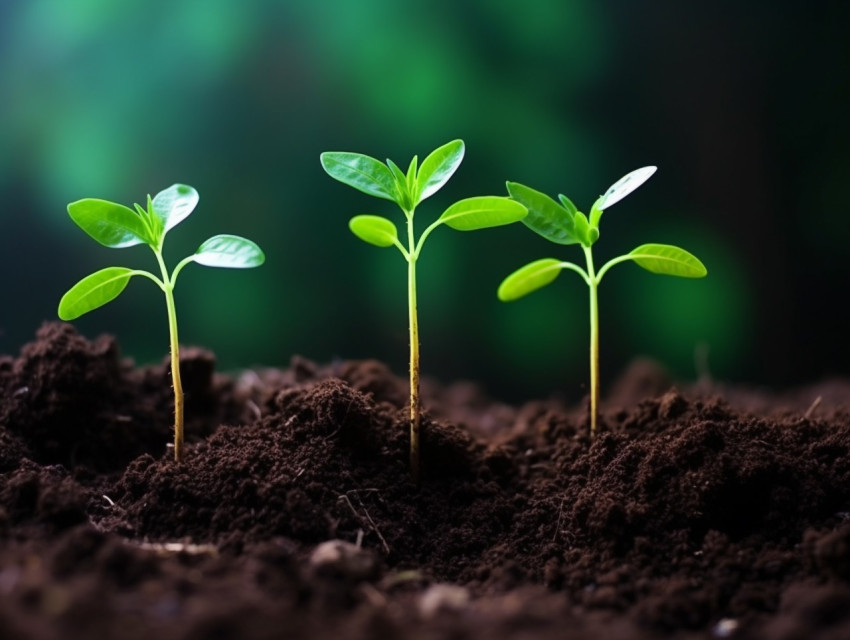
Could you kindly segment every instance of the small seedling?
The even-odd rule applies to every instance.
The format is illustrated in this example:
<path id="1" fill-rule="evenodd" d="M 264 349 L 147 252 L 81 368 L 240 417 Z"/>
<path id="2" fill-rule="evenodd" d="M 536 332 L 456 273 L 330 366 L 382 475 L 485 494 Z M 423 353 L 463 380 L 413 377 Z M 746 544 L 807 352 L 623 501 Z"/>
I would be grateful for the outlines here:
<path id="1" fill-rule="evenodd" d="M 405 215 L 407 226 L 407 246 L 401 243 L 395 223 L 383 217 L 372 215 L 357 215 L 349 221 L 350 230 L 361 240 L 379 247 L 397 247 L 408 264 L 408 299 L 410 346 L 410 404 L 409 409 L 410 431 L 410 458 L 411 472 L 415 482 L 419 482 L 420 471 L 419 454 L 420 430 L 419 373 L 420 368 L 417 312 L 416 265 L 426 239 L 438 227 L 443 224 L 460 231 L 469 231 L 509 224 L 521 220 L 526 214 L 525 206 L 506 197 L 490 196 L 468 198 L 454 203 L 416 239 L 414 224 L 414 213 L 418 204 L 438 191 L 456 171 L 463 159 L 465 148 L 462 140 L 455 140 L 440 147 L 427 156 L 419 167 L 414 155 L 406 173 L 389 159 L 386 164 L 366 155 L 344 152 L 326 152 L 320 155 L 322 166 L 332 178 L 370 195 L 395 202 Z"/>
<path id="2" fill-rule="evenodd" d="M 162 253 L 165 234 L 191 214 L 200 197 L 194 188 L 176 183 L 153 198 L 148 195 L 146 209 L 137 203 L 134 211 L 122 205 L 98 199 L 84 199 L 68 204 L 68 212 L 73 221 L 95 240 L 106 247 L 123 248 L 145 243 L 153 250 L 160 268 L 161 278 L 147 271 L 118 267 L 108 267 L 86 276 L 65 293 L 59 303 L 58 314 L 62 320 L 71 321 L 115 299 L 124 289 L 133 276 L 144 276 L 153 281 L 165 293 L 170 337 L 172 378 L 175 399 L 174 454 L 177 461 L 183 458 L 183 407 L 184 403 L 179 364 L 179 347 L 176 312 L 173 292 L 178 275 L 185 266 L 192 262 L 207 266 L 231 268 L 251 268 L 263 264 L 265 257 L 260 248 L 250 240 L 235 235 L 216 235 L 203 242 L 194 254 L 181 260 L 169 275 Z"/>
<path id="3" fill-rule="evenodd" d="M 599 392 L 599 343 L 597 289 L 604 275 L 612 266 L 629 260 L 653 273 L 692 278 L 703 278 L 708 272 L 699 259 L 681 248 L 663 244 L 642 244 L 627 254 L 610 259 L 599 271 L 595 271 L 592 254 L 592 247 L 599 237 L 599 224 L 603 211 L 628 195 L 655 173 L 656 167 L 650 166 L 633 171 L 619 180 L 597 199 L 591 208 L 589 217 L 579 211 L 565 195 L 559 195 L 560 204 L 544 194 L 516 182 L 507 182 L 507 188 L 512 198 L 527 207 L 529 214 L 523 221 L 525 225 L 548 240 L 561 245 L 581 244 L 586 260 L 586 270 L 575 264 L 552 258 L 546 258 L 529 263 L 508 276 L 498 288 L 498 298 L 505 302 L 517 299 L 552 282 L 563 268 L 577 272 L 588 285 L 590 296 L 590 412 L 591 436 L 596 432 Z"/>

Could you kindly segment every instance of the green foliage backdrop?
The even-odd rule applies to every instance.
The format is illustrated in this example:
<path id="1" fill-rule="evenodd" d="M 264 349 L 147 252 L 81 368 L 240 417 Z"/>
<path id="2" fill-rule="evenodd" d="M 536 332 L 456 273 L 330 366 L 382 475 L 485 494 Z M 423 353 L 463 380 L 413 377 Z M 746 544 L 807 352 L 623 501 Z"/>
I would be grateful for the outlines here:
<path id="1" fill-rule="evenodd" d="M 503 194 L 506 178 L 569 196 L 585 210 L 611 182 L 640 165 L 658 164 L 658 176 L 607 216 L 599 261 L 648 241 L 679 244 L 702 258 L 710 272 L 702 282 L 653 277 L 632 266 L 612 274 L 600 296 L 603 385 L 636 355 L 654 356 L 686 379 L 695 377 L 695 354 L 704 354 L 714 377 L 782 385 L 850 370 L 844 317 L 824 309 L 847 283 L 845 193 L 850 167 L 846 25 L 850 17 L 847 2 L 682 3 L 671 0 L 574 0 L 433 2 L 264 0 L 8 0 L 0 4 L 0 289 L 0 352 L 14 353 L 55 310 L 61 293 L 83 275 L 112 263 L 151 267 L 143 249 L 115 254 L 90 242 L 66 215 L 65 204 L 85 196 L 132 203 L 177 181 L 191 184 L 202 194 L 197 213 L 174 233 L 166 254 L 176 260 L 213 233 L 236 233 L 259 241 L 269 258 L 263 269 L 237 274 L 187 268 L 176 291 L 183 341 L 215 350 L 222 368 L 285 364 L 295 352 L 322 361 L 376 356 L 403 374 L 406 364 L 405 274 L 395 255 L 363 245 L 348 232 L 347 219 L 360 212 L 396 216 L 394 209 L 329 180 L 318 163 L 321 150 L 357 151 L 404 162 L 458 136 L 466 141 L 467 156 L 457 176 L 417 213 L 424 224 L 462 196 Z M 578 399 L 586 379 L 587 293 L 581 282 L 565 273 L 555 285 L 508 306 L 496 301 L 495 288 L 506 274 L 532 259 L 549 255 L 576 260 L 521 226 L 471 234 L 435 233 L 419 270 L 423 372 L 443 379 L 476 378 L 506 400 L 560 393 Z M 115 333 L 126 354 L 144 362 L 166 357 L 166 317 L 160 294 L 145 282 L 134 282 L 120 301 L 75 322 L 84 334 Z"/>

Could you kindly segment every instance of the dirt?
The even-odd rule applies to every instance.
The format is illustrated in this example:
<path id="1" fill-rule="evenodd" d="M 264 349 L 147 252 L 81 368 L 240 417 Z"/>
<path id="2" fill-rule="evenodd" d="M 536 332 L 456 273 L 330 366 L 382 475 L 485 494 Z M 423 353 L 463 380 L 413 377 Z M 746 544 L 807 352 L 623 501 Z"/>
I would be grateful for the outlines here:
<path id="1" fill-rule="evenodd" d="M 213 353 L 185 348 L 181 366 L 186 390 L 187 456 L 181 465 L 172 460 L 169 364 L 141 368 L 122 358 L 114 338 L 85 339 L 69 324 L 45 324 L 18 356 L 0 357 L 0 639 L 150 638 L 170 639 L 361 638 L 466 639 L 849 638 L 850 624 L 850 382 L 832 381 L 778 396 L 704 382 L 678 390 L 656 364 L 636 361 L 605 398 L 599 436 L 589 439 L 585 404 L 566 406 L 551 398 L 516 407 L 494 402 L 473 385 L 425 383 L 422 486 L 412 484 L 407 467 L 406 381 L 375 360 L 320 365 L 295 357 L 287 370 L 251 371 L 234 378 L 216 374 Z"/>

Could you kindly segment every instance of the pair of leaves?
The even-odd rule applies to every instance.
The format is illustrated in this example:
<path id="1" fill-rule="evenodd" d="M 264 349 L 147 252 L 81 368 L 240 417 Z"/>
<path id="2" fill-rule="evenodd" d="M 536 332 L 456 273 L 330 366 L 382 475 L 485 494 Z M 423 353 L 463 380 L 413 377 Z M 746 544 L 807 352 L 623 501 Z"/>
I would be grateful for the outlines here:
<path id="1" fill-rule="evenodd" d="M 75 284 L 60 300 L 58 314 L 62 320 L 70 321 L 106 304 L 121 294 L 131 278 L 147 272 L 121 267 L 109 267 L 90 274 Z M 251 268 L 259 266 L 265 262 L 264 252 L 254 242 L 239 236 L 223 234 L 209 238 L 186 260 L 206 266 L 225 268 Z"/>
<path id="2" fill-rule="evenodd" d="M 516 182 L 507 182 L 507 188 L 511 198 L 524 205 L 528 210 L 528 215 L 523 221 L 526 226 L 545 238 L 555 243 L 564 245 L 581 244 L 588 247 L 595 243 L 599 236 L 598 226 L 603 211 L 628 195 L 655 173 L 657 167 L 649 166 L 632 171 L 613 185 L 592 205 L 590 218 L 578 210 L 569 198 L 559 193 L 560 204 L 543 193 Z"/>
<path id="3" fill-rule="evenodd" d="M 372 157 L 357 153 L 339 152 L 326 152 L 321 154 L 321 164 L 330 177 L 372 196 L 395 201 L 409 216 L 420 202 L 437 192 L 453 175 L 463 160 L 465 149 L 463 141 L 458 139 L 445 144 L 429 154 L 419 166 L 415 155 L 406 174 L 390 159 L 385 164 Z M 464 231 L 481 229 L 513 223 L 526 216 L 526 208 L 519 203 L 504 197 L 486 196 L 460 200 L 446 209 L 435 224 L 445 224 L 455 229 Z M 374 215 L 360 215 L 350 219 L 349 226 L 353 233 L 362 240 L 379 247 L 400 246 L 396 224 L 386 218 Z"/>
<path id="4" fill-rule="evenodd" d="M 98 199 L 83 199 L 67 205 L 71 219 L 98 243 L 111 248 L 122 248 L 146 243 L 159 256 L 166 233 L 181 222 L 193 212 L 200 198 L 195 189 L 186 185 L 176 184 L 158 193 L 154 198 L 147 197 L 147 209 L 135 204 L 136 212 L 120 204 Z M 144 275 L 154 280 L 164 289 L 172 289 L 179 270 L 190 262 L 216 267 L 231 268 L 249 268 L 261 265 L 266 260 L 262 250 L 252 241 L 233 235 L 217 235 L 205 241 L 193 255 L 183 260 L 172 275 L 163 274 L 164 281 L 147 272 L 123 267 L 109 267 L 98 271 L 80 280 L 60 300 L 58 315 L 63 320 L 72 320 L 115 299 L 124 289 L 134 275 Z"/>
<path id="5" fill-rule="evenodd" d="M 526 214 L 525 207 L 509 198 L 496 196 L 482 196 L 460 200 L 446 209 L 437 221 L 437 224 L 444 224 L 459 231 L 470 231 L 510 224 L 524 218 Z M 393 222 L 381 216 L 369 215 L 360 215 L 350 219 L 349 226 L 352 232 L 361 240 L 379 247 L 389 247 L 399 243 L 397 229 Z"/>
<path id="6" fill-rule="evenodd" d="M 451 177 L 462 162 L 465 151 L 463 140 L 454 140 L 431 152 L 417 168 L 417 157 L 413 157 L 406 174 L 390 159 L 385 164 L 374 158 L 363 154 L 346 152 L 323 152 L 320 157 L 323 168 L 332 178 L 370 195 L 395 202 L 406 212 L 412 212 L 418 204 L 438 191 Z"/>
<path id="7" fill-rule="evenodd" d="M 136 204 L 136 212 L 123 205 L 99 199 L 84 199 L 68 204 L 68 212 L 73 221 L 97 242 L 111 248 L 120 248 L 143 244 L 147 244 L 153 247 L 160 247 L 167 231 L 174 227 L 191 214 L 200 199 L 196 190 L 187 185 L 175 184 L 159 193 L 152 199 L 148 195 L 147 210 Z"/>
<path id="8" fill-rule="evenodd" d="M 620 260 L 632 260 L 639 266 L 653 273 L 688 278 L 700 278 L 707 275 L 707 270 L 700 260 L 685 250 L 675 246 L 654 243 L 641 245 L 624 256 Z M 576 266 L 551 258 L 545 258 L 527 264 L 508 276 L 499 286 L 497 294 L 500 300 L 505 302 L 515 300 L 549 284 L 557 277 L 562 269 Z"/>
<path id="9" fill-rule="evenodd" d="M 70 321 L 106 304 L 121 294 L 131 278 L 147 272 L 121 267 L 108 267 L 91 274 L 78 282 L 61 298 L 58 310 L 59 319 Z M 265 262 L 264 252 L 254 242 L 239 236 L 223 234 L 208 238 L 188 260 L 206 266 L 225 268 L 251 268 L 259 266 Z"/>

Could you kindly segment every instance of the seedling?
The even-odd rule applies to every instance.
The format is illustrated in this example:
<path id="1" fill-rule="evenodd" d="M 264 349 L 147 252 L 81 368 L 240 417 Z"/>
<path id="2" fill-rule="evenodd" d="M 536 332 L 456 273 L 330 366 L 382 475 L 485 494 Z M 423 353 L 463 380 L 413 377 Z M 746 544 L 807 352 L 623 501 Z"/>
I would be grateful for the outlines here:
<path id="1" fill-rule="evenodd" d="M 663 244 L 642 244 L 627 254 L 610 259 L 597 273 L 593 264 L 592 247 L 599 237 L 599 224 L 603 211 L 628 195 L 655 173 L 657 167 L 649 166 L 633 171 L 619 180 L 597 199 L 591 208 L 589 217 L 582 213 L 565 195 L 559 195 L 560 204 L 544 194 L 518 183 L 508 181 L 507 188 L 512 198 L 527 207 L 529 214 L 523 221 L 525 225 L 548 240 L 561 245 L 580 244 L 586 258 L 586 270 L 576 264 L 552 258 L 545 258 L 529 263 L 508 276 L 498 288 L 498 298 L 505 302 L 515 300 L 552 282 L 564 268 L 579 274 L 589 287 L 590 301 L 590 422 L 591 437 L 596 433 L 599 392 L 599 342 L 597 289 L 605 273 L 613 266 L 621 262 L 632 261 L 652 273 L 699 279 L 708 273 L 700 260 L 682 248 Z"/>
<path id="2" fill-rule="evenodd" d="M 260 248 L 250 240 L 235 235 L 216 235 L 203 242 L 194 254 L 181 260 L 169 275 L 162 253 L 165 234 L 191 214 L 200 197 L 194 188 L 176 183 L 153 198 L 148 195 L 146 209 L 136 203 L 134 211 L 122 205 L 98 199 L 84 199 L 68 204 L 68 212 L 73 221 L 95 240 L 106 247 L 123 248 L 146 243 L 155 254 L 161 273 L 161 278 L 147 271 L 118 267 L 108 267 L 86 276 L 65 293 L 59 303 L 58 314 L 62 320 L 70 321 L 108 303 L 120 294 L 133 276 L 143 276 L 153 281 L 165 294 L 170 337 L 171 366 L 174 394 L 174 459 L 180 461 L 183 456 L 183 414 L 184 400 L 180 375 L 177 319 L 173 292 L 178 275 L 185 266 L 193 262 L 206 266 L 232 268 L 251 268 L 263 264 L 265 257 Z"/>
<path id="3" fill-rule="evenodd" d="M 413 479 L 418 483 L 420 475 L 420 419 L 419 376 L 420 366 L 417 310 L 416 265 L 426 239 L 438 227 L 443 224 L 460 231 L 469 231 L 509 224 L 522 219 L 526 214 L 525 206 L 506 197 L 490 196 L 467 198 L 453 204 L 416 239 L 414 224 L 414 212 L 419 203 L 437 192 L 451 177 L 462 162 L 465 149 L 463 140 L 454 140 L 440 147 L 427 156 L 419 167 L 415 155 L 405 173 L 390 159 L 385 164 L 374 158 L 357 153 L 327 152 L 321 154 L 321 165 L 332 178 L 370 195 L 395 202 L 403 211 L 407 225 L 407 243 L 405 247 L 399 239 L 396 225 L 387 218 L 374 215 L 357 215 L 349 221 L 350 230 L 361 240 L 379 247 L 397 247 L 408 264 L 408 298 L 410 349 L 410 403 L 409 410 L 410 432 L 410 462 Z"/>

